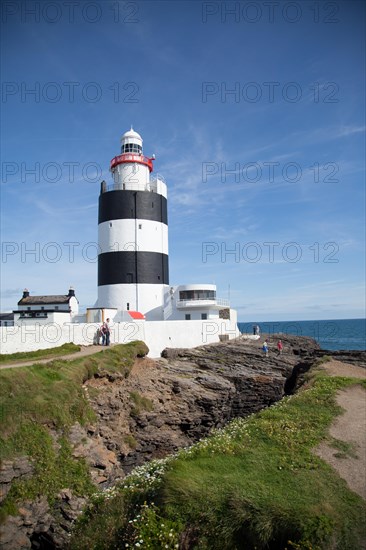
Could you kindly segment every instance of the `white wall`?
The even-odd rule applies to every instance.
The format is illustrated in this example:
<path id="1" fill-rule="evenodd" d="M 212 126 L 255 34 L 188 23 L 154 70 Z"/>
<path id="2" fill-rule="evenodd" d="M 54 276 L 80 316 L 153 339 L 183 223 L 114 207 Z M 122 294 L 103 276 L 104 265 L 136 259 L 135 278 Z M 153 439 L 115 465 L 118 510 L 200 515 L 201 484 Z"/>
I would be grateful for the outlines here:
<path id="1" fill-rule="evenodd" d="M 150 349 L 149 357 L 160 357 L 161 351 L 166 347 L 193 347 L 214 342 L 219 342 L 221 334 L 228 334 L 230 339 L 238 336 L 239 332 L 236 323 L 236 312 L 231 310 L 231 321 L 222 319 L 201 321 L 137 321 L 111 324 L 111 343 L 126 343 L 136 340 L 143 340 Z M 100 323 L 84 323 L 80 324 L 72 323 L 36 323 L 32 325 L 25 323 L 20 326 L 8 327 L 0 327 L 0 353 L 5 354 L 51 348 L 70 342 L 81 345 L 91 345 L 96 343 L 95 339 Z"/>
<path id="2" fill-rule="evenodd" d="M 21 318 L 20 313 L 16 312 L 14 314 L 14 323 L 21 326 L 24 325 L 26 326 L 33 325 L 36 323 L 43 325 L 53 323 L 60 325 L 71 322 L 71 315 L 69 311 L 50 311 L 44 310 L 43 314 L 47 314 L 47 317 L 33 318 Z"/>
<path id="3" fill-rule="evenodd" d="M 219 335 L 228 334 L 230 339 L 240 336 L 237 326 L 236 321 L 231 320 L 215 319 L 216 320 L 166 321 L 146 322 L 144 339 L 150 350 L 149 357 L 160 357 L 161 352 L 165 347 L 174 348 L 186 347 L 188 348 L 203 345 L 220 341 Z"/>
<path id="4" fill-rule="evenodd" d="M 140 219 L 119 219 L 102 222 L 98 226 L 98 249 L 99 253 L 122 251 L 143 251 L 164 253 L 168 255 L 168 229 L 167 225 L 156 221 Z"/>
<path id="5" fill-rule="evenodd" d="M 164 295 L 167 291 L 167 285 L 159 284 L 113 284 L 98 286 L 98 297 L 97 306 L 104 309 L 108 308 L 111 309 L 117 305 L 119 310 L 123 310 L 138 311 L 148 316 L 150 320 L 159 320 L 163 319 L 164 313 L 163 314 Z M 109 316 L 112 320 L 114 315 Z"/>

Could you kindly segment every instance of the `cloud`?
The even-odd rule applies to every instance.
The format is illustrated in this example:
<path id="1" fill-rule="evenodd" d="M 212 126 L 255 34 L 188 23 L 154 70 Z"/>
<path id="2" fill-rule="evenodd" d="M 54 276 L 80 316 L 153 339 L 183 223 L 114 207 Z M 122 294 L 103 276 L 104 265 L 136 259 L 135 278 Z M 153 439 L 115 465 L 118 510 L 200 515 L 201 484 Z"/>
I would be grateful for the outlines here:
<path id="1" fill-rule="evenodd" d="M 23 292 L 23 289 L 19 288 L 15 288 L 13 289 L 6 289 L 1 291 L 1 297 L 4 298 L 12 298 L 17 296 L 21 296 Z"/>
<path id="2" fill-rule="evenodd" d="M 366 129 L 366 128 L 365 124 L 364 126 L 342 126 L 338 128 L 338 130 L 334 135 L 334 137 L 347 137 L 354 134 L 359 133 L 364 133 Z"/>

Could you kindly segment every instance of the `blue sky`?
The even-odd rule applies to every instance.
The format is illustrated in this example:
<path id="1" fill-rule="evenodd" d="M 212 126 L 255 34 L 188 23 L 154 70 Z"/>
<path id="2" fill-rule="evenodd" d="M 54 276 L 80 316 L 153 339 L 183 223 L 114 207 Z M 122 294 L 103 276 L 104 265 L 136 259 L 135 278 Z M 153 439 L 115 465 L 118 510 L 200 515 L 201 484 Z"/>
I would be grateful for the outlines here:
<path id="1" fill-rule="evenodd" d="M 219 297 L 229 297 L 240 321 L 335 319 L 365 316 L 365 176 L 365 90 L 364 65 L 365 9 L 362 2 L 221 2 L 177 1 L 80 2 L 2 2 L 2 47 L 1 206 L 2 222 L 1 311 L 13 310 L 25 286 L 34 294 L 63 294 L 73 284 L 82 308 L 94 305 L 97 295 L 97 209 L 100 180 L 110 182 L 109 161 L 120 152 L 119 138 L 132 125 L 144 138 L 144 154 L 156 154 L 155 170 L 164 176 L 168 185 L 170 284 L 216 283 Z"/>

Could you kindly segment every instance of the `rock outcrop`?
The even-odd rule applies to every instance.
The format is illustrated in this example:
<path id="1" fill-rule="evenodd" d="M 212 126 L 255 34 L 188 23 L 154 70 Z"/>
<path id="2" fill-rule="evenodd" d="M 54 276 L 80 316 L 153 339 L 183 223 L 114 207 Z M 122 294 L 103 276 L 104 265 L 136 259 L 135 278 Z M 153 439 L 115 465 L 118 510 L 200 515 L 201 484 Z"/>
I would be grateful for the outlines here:
<path id="1" fill-rule="evenodd" d="M 122 478 L 136 466 L 154 458 L 163 457 L 206 436 L 212 428 L 219 428 L 235 417 L 245 417 L 281 399 L 285 391 L 290 394 L 296 388 L 298 375 L 308 370 L 316 359 L 329 355 L 358 366 L 366 366 L 365 352 L 330 352 L 321 350 L 312 338 L 280 335 L 285 348 L 280 356 L 275 346 L 279 337 L 268 337 L 269 355 L 265 356 L 261 349 L 262 342 L 241 339 L 190 349 L 165 349 L 161 360 L 138 359 L 128 377 L 124 374 L 100 372 L 84 384 L 84 390 L 96 414 L 96 422 L 84 428 L 77 424 L 73 426 L 68 435 L 74 457 L 83 457 L 89 466 L 92 479 L 96 486 L 105 487 Z M 74 496 L 66 487 L 60 493 L 52 510 L 43 496 L 35 502 L 22 503 L 18 516 L 9 518 L 2 527 L 2 547 L 7 550 L 63 548 L 73 524 L 85 502 L 83 498 Z M 0 470 L 0 488 L 5 496 L 13 479 L 32 475 L 32 464 L 24 457 L 12 462 L 3 463 Z"/>

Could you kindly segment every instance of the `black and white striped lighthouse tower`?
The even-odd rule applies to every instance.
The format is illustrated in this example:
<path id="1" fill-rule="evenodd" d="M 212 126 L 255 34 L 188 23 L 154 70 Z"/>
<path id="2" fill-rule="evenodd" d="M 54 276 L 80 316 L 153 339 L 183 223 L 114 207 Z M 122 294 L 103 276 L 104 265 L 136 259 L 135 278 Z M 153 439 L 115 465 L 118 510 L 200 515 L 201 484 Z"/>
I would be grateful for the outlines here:
<path id="1" fill-rule="evenodd" d="M 162 176 L 152 176 L 154 157 L 149 158 L 143 155 L 141 136 L 131 128 L 121 137 L 121 154 L 112 159 L 110 167 L 114 182 L 110 187 L 102 181 L 99 200 L 98 239 L 99 248 L 98 265 L 98 307 L 142 312 L 148 320 L 163 319 L 164 296 L 169 287 L 168 262 L 167 188 Z"/>

